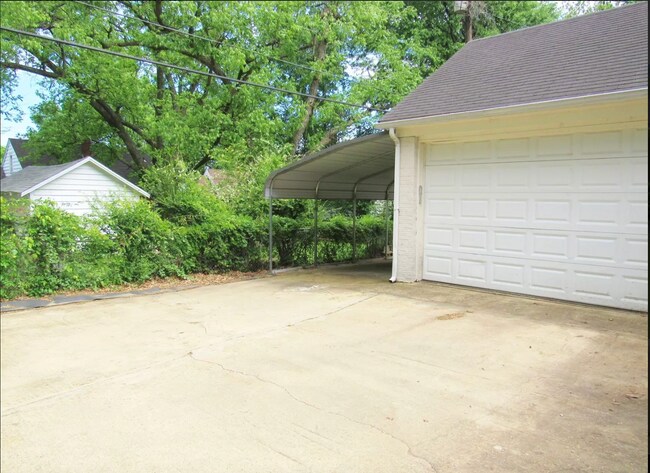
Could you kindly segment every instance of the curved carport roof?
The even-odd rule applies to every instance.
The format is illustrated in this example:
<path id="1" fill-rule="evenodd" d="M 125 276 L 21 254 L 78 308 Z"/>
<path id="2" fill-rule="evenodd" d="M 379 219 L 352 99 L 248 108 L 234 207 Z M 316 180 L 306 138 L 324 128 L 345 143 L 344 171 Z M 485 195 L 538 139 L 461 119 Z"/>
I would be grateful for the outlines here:
<path id="1" fill-rule="evenodd" d="M 272 173 L 267 180 L 265 188 L 265 197 L 275 199 L 304 198 L 314 199 L 369 200 L 393 200 L 395 147 L 394 143 L 386 131 L 340 143 L 304 158 Z"/>

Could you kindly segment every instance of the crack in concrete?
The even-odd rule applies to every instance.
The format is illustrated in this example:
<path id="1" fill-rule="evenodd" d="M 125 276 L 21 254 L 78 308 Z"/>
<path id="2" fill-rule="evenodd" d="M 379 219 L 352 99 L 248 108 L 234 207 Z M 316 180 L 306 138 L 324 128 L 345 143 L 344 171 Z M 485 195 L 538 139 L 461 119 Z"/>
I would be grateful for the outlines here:
<path id="1" fill-rule="evenodd" d="M 90 386 L 118 379 L 124 377 L 137 374 L 158 366 L 170 364 L 186 357 L 187 353 L 170 359 L 168 359 L 154 362 L 148 365 L 131 370 L 124 373 L 118 373 L 111 376 L 96 379 L 87 383 L 82 384 L 69 389 L 42 396 L 6 409 L 0 412 L 0 417 L 4 417 L 13 414 L 25 407 L 45 401 L 67 396 Z M 195 351 L 221 344 L 225 344 L 243 338 L 267 335 L 308 321 L 333 314 L 377 296 L 379 294 L 373 294 L 372 296 L 359 300 L 320 315 L 303 319 L 288 325 L 284 325 L 261 331 L 245 333 L 220 340 L 216 342 L 202 345 L 191 350 Z M 191 324 L 200 323 L 207 334 L 207 329 L 202 322 L 190 322 Z"/>
<path id="2" fill-rule="evenodd" d="M 120 373 L 110 376 L 93 380 L 93 381 L 76 386 L 70 389 L 43 396 L 3 410 L 0 417 L 4 417 L 15 413 L 25 407 L 45 401 L 69 395 L 90 386 L 140 373 L 161 365 L 171 364 L 172 363 L 185 358 L 187 354 L 175 357 L 170 359 L 158 361 L 142 367 L 131 370 L 125 373 Z"/>
<path id="3" fill-rule="evenodd" d="M 287 324 L 286 327 L 293 327 L 302 323 L 317 319 L 328 316 L 341 311 L 359 304 L 369 300 L 380 295 L 375 293 L 370 296 L 353 302 L 341 307 L 334 309 L 329 312 L 315 316 L 303 319 L 293 323 Z"/>
<path id="4" fill-rule="evenodd" d="M 304 467 L 305 466 L 303 463 L 296 459 L 273 447 L 265 442 L 262 441 L 258 439 L 256 439 L 257 442 L 275 453 L 280 455 L 299 465 Z"/>
<path id="5" fill-rule="evenodd" d="M 204 323 L 200 321 L 192 321 L 187 323 L 192 324 L 196 324 L 200 325 L 203 329 L 205 333 L 205 335 L 208 335 L 208 331 Z"/>
<path id="6" fill-rule="evenodd" d="M 284 386 L 271 380 L 263 378 L 255 374 L 245 372 L 227 367 L 221 363 L 214 361 L 206 360 L 195 357 L 193 352 L 189 352 L 188 355 L 193 360 L 218 366 L 225 372 L 247 377 L 255 379 L 260 382 L 272 385 L 278 388 L 295 401 L 313 409 L 348 420 L 350 422 L 370 428 L 382 434 L 391 438 L 406 447 L 408 455 L 427 464 L 430 470 L 435 473 L 437 471 L 433 464 L 427 459 L 414 453 L 411 446 L 405 441 L 375 425 L 354 419 L 338 412 L 328 410 L 304 400 L 296 396 L 288 389 Z"/>

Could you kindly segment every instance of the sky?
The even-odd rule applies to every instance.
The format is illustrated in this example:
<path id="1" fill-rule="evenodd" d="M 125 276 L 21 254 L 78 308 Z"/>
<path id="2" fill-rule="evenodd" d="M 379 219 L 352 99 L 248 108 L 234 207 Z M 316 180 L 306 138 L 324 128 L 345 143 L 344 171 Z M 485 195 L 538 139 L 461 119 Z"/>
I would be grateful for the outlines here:
<path id="1" fill-rule="evenodd" d="M 5 146 L 9 138 L 17 138 L 26 133 L 29 126 L 33 127 L 34 125 L 30 118 L 30 112 L 29 108 L 39 103 L 40 99 L 37 95 L 37 90 L 44 90 L 37 85 L 42 78 L 29 73 L 18 71 L 18 85 L 14 94 L 23 97 L 19 107 L 23 114 L 23 119 L 19 122 L 14 122 L 0 118 L 0 143 Z"/>
<path id="2" fill-rule="evenodd" d="M 18 86 L 14 95 L 20 95 L 22 100 L 19 106 L 23 113 L 22 121 L 14 122 L 0 118 L 0 143 L 4 146 L 9 138 L 16 138 L 20 137 L 26 133 L 29 127 L 35 127 L 30 118 L 30 108 L 40 102 L 37 91 L 43 89 L 39 87 L 38 82 L 42 79 L 31 74 L 18 71 Z M 566 1 L 559 1 L 558 4 L 563 11 L 567 11 L 571 4 L 577 3 L 576 2 Z"/>

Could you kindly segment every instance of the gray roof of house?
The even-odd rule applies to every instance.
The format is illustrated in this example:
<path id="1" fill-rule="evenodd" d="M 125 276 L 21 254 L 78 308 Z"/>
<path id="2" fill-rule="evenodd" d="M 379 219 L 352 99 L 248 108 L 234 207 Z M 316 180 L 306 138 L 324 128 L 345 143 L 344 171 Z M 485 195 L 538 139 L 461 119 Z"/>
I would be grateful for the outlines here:
<path id="1" fill-rule="evenodd" d="M 379 123 L 444 115 L 561 99 L 647 88 L 648 84 L 648 4 L 642 2 L 570 19 L 523 29 L 469 42 L 410 94 L 381 119 Z"/>
<path id="2" fill-rule="evenodd" d="M 28 154 L 28 153 L 23 147 L 23 145 L 29 140 L 24 139 L 14 138 L 10 138 L 9 141 L 11 144 L 17 157 L 17 158 L 21 158 Z"/>
<path id="3" fill-rule="evenodd" d="M 32 165 L 50 165 L 56 163 L 56 159 L 48 155 L 44 155 L 29 159 L 28 156 L 30 152 L 25 147 L 29 140 L 16 138 L 10 138 L 9 140 L 20 163 L 26 167 Z"/>
<path id="4" fill-rule="evenodd" d="M 80 159 L 65 164 L 46 166 L 29 166 L 15 173 L 0 180 L 0 191 L 3 192 L 21 193 L 68 168 L 82 160 Z"/>

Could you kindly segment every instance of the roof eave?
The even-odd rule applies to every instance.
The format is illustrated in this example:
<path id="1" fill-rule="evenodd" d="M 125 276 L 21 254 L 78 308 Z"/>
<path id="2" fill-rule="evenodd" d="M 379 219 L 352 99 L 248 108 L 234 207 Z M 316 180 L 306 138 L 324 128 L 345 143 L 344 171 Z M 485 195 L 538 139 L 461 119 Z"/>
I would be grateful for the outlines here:
<path id="1" fill-rule="evenodd" d="M 571 105 L 586 105 L 594 103 L 599 103 L 647 97 L 648 93 L 648 87 L 575 97 L 563 98 L 484 109 L 414 118 L 387 121 L 374 124 L 375 128 L 382 129 L 388 129 L 406 126 L 430 124 L 445 121 L 478 118 L 489 117 L 503 115 L 514 112 L 530 112 L 539 111 Z"/>
<path id="2" fill-rule="evenodd" d="M 384 136 L 386 132 L 367 135 L 351 140 L 340 142 L 308 155 L 295 162 L 290 164 L 271 173 L 265 182 L 265 197 L 270 198 L 273 182 L 275 178 L 307 163 L 319 159 L 324 156 L 332 153 L 339 149 L 357 145 L 369 141 L 376 140 L 380 136 Z"/>
<path id="3" fill-rule="evenodd" d="M 44 180 L 22 192 L 21 197 L 27 195 L 53 181 L 87 163 L 91 164 L 110 175 L 136 192 L 147 198 L 150 198 L 150 194 L 134 184 L 119 175 L 95 160 L 91 157 L 86 157 L 73 165 L 64 169 L 58 173 Z"/>

